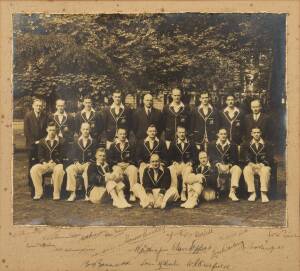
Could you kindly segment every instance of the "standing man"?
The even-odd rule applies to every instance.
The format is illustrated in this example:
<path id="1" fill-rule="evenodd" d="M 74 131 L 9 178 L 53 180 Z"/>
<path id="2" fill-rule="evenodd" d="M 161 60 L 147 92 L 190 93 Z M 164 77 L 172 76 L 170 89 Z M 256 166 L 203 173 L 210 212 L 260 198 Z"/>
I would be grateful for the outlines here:
<path id="1" fill-rule="evenodd" d="M 168 157 L 167 156 L 167 152 L 166 143 L 158 138 L 156 135 L 157 135 L 157 131 L 156 127 L 152 124 L 147 128 L 147 137 L 137 145 L 136 159 L 139 166 L 139 173 L 140 181 L 142 181 L 142 179 L 145 168 L 149 166 L 150 159 L 151 155 L 155 154 L 159 155 L 160 158 L 161 156 L 161 161 L 162 165 L 166 166 L 168 162 L 167 161 Z"/>
<path id="2" fill-rule="evenodd" d="M 176 130 L 178 126 L 184 127 L 186 131 L 187 135 L 190 122 L 190 111 L 187 105 L 186 107 L 181 100 L 181 90 L 177 88 L 173 88 L 175 89 L 172 89 L 172 102 L 168 105 L 164 106 L 162 113 L 163 115 L 163 119 L 162 123 L 165 133 L 165 140 L 168 148 L 170 147 L 170 143 L 175 139 L 176 135 Z"/>
<path id="3" fill-rule="evenodd" d="M 171 187 L 178 189 L 178 176 L 181 175 L 182 177 L 182 189 L 180 197 L 181 197 L 181 201 L 186 201 L 186 193 L 187 175 L 192 172 L 192 167 L 196 159 L 197 155 L 197 151 L 196 147 L 194 143 L 188 140 L 185 127 L 178 126 L 176 134 L 178 139 L 173 140 L 170 145 L 169 151 L 169 160 L 171 165 L 169 167 L 171 174 L 172 180 Z"/>
<path id="4" fill-rule="evenodd" d="M 236 143 L 234 144 L 240 145 L 242 141 L 244 133 L 244 115 L 239 108 L 235 106 L 235 99 L 234 95 L 230 94 L 226 96 L 226 102 L 227 106 L 220 113 L 220 127 L 224 127 L 227 131 L 228 137 L 230 141 Z"/>
<path id="5" fill-rule="evenodd" d="M 146 138 L 147 134 L 147 130 L 150 125 L 154 125 L 156 127 L 157 131 L 157 136 L 159 139 L 162 131 L 162 115 L 161 111 L 153 107 L 153 98 L 151 94 L 146 94 L 143 99 L 143 101 L 144 107 L 136 109 L 134 113 L 133 114 L 133 131 L 135 132 L 135 136 L 138 141 L 140 141 Z"/>
<path id="6" fill-rule="evenodd" d="M 209 102 L 209 94 L 206 90 L 200 94 L 200 105 L 192 110 L 191 121 L 191 131 L 193 139 L 198 149 L 206 150 L 208 143 L 215 139 L 218 127 L 219 127 L 219 116 L 217 110 L 213 108 L 213 107 Z"/>
<path id="7" fill-rule="evenodd" d="M 34 200 L 39 200 L 42 198 L 43 194 L 42 178 L 45 173 L 52 172 L 52 178 L 54 190 L 53 193 L 53 200 L 59 200 L 60 198 L 61 187 L 63 180 L 64 175 L 63 164 L 62 165 L 65 152 L 65 147 L 63 139 L 57 136 L 55 123 L 49 121 L 47 128 L 47 136 L 39 141 L 38 148 L 38 157 L 39 163 L 35 165 L 31 168 L 30 173 L 35 190 Z"/>
<path id="8" fill-rule="evenodd" d="M 117 137 L 114 143 L 111 144 L 108 153 L 108 159 L 109 163 L 112 168 L 113 172 L 117 174 L 125 174 L 129 180 L 130 186 L 130 201 L 135 201 L 135 197 L 133 193 L 133 186 L 137 183 L 138 175 L 138 170 L 136 166 L 135 159 L 135 147 L 128 142 L 126 129 L 122 128 L 118 128 L 117 133 Z"/>
<path id="9" fill-rule="evenodd" d="M 248 201 L 256 201 L 256 194 L 254 180 L 254 175 L 259 175 L 260 181 L 261 199 L 263 203 L 269 202 L 267 194 L 269 188 L 269 184 L 271 172 L 271 168 L 273 161 L 273 148 L 271 144 L 263 140 L 261 136 L 262 135 L 260 127 L 253 127 L 251 133 L 252 139 L 248 144 L 247 142 L 243 148 L 245 155 L 245 160 L 247 164 L 243 171 L 244 176 L 250 195 Z"/>
<path id="10" fill-rule="evenodd" d="M 259 127 L 263 138 L 268 141 L 272 142 L 273 138 L 273 135 L 276 130 L 276 129 L 271 119 L 267 114 L 262 112 L 262 110 L 261 103 L 259 99 L 256 99 L 251 101 L 251 109 L 252 113 L 247 115 L 245 118 L 245 133 L 244 135 L 246 140 L 251 140 L 252 129 L 255 127 Z"/>
<path id="11" fill-rule="evenodd" d="M 114 141 L 116 137 L 118 129 L 121 128 L 125 129 L 129 136 L 129 133 L 131 129 L 131 120 L 132 122 L 131 115 L 131 109 L 125 107 L 122 103 L 121 97 L 122 95 L 120 91 L 117 90 L 113 92 L 113 103 L 110 107 L 105 109 L 103 113 L 103 127 L 104 127 L 103 131 L 105 131 L 106 135 L 106 147 L 108 150 L 110 146 Z"/>
<path id="12" fill-rule="evenodd" d="M 71 144 L 74 140 L 73 136 L 74 132 L 74 119 L 71 115 L 66 113 L 65 108 L 65 100 L 61 99 L 57 99 L 59 100 L 56 100 L 56 111 L 51 117 L 51 121 L 55 122 L 58 132 L 58 136 L 59 136 L 65 139 L 66 143 Z"/>
<path id="13" fill-rule="evenodd" d="M 227 132 L 225 128 L 221 128 L 218 133 L 218 137 L 217 141 L 211 143 L 208 148 L 208 153 L 212 161 L 213 167 L 217 168 L 218 176 L 218 186 L 221 191 L 225 189 L 223 181 L 225 176 L 230 175 L 230 192 L 228 197 L 233 201 L 237 201 L 239 200 L 236 195 L 236 191 L 239 185 L 239 182 L 242 171 L 238 164 L 238 149 L 236 144 L 228 140 Z"/>
<path id="14" fill-rule="evenodd" d="M 24 118 L 24 133 L 26 140 L 26 147 L 28 151 L 28 174 L 29 178 L 28 182 L 30 187 L 32 187 L 32 182 L 30 174 L 30 170 L 32 166 L 38 163 L 38 144 L 41 139 L 47 135 L 46 129 L 48 120 L 47 115 L 43 111 L 43 101 L 40 99 L 34 99 L 32 106 L 33 110 L 27 113 Z"/>
<path id="15" fill-rule="evenodd" d="M 85 96 L 83 101 L 83 105 L 84 107 L 82 111 L 78 112 L 75 116 L 75 130 L 76 134 L 75 138 L 79 136 L 80 136 L 80 131 L 82 123 L 89 123 L 90 127 L 90 131 L 91 137 L 100 142 L 100 134 L 102 130 L 102 122 L 101 118 L 100 113 L 95 111 L 92 106 L 92 101 L 91 97 L 87 96 Z"/>
<path id="16" fill-rule="evenodd" d="M 70 192 L 70 195 L 67 201 L 74 201 L 76 198 L 76 176 L 81 173 L 84 181 L 84 185 L 86 193 L 86 200 L 88 200 L 87 191 L 88 186 L 88 182 L 87 171 L 88 167 L 95 157 L 95 152 L 98 145 L 95 139 L 92 138 L 90 134 L 90 125 L 87 121 L 81 124 L 80 134 L 81 135 L 74 143 L 69 152 L 69 157 L 71 164 L 66 168 L 67 176 L 67 183 L 66 190 Z"/>

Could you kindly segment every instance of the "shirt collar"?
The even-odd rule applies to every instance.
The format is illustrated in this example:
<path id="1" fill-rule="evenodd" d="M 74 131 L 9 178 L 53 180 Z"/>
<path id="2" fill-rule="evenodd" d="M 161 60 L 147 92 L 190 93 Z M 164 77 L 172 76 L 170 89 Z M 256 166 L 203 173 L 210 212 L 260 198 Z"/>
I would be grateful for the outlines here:
<path id="1" fill-rule="evenodd" d="M 103 165 L 97 163 L 96 161 L 96 165 L 99 166 L 101 166 L 103 168 L 109 165 L 108 164 L 106 161 Z"/>
<path id="2" fill-rule="evenodd" d="M 78 140 L 84 140 L 84 137 L 81 135 Z M 90 139 L 88 140 L 92 141 L 92 136 L 91 138 L 90 134 L 87 140 Z"/>
<path id="3" fill-rule="evenodd" d="M 183 101 L 182 103 L 181 101 L 179 105 L 174 105 L 176 104 L 172 101 L 170 104 L 170 107 L 184 107 Z"/>
<path id="4" fill-rule="evenodd" d="M 227 139 L 224 144 L 222 144 L 220 139 L 219 138 L 216 142 L 216 144 L 218 144 L 222 146 L 229 145 L 230 145 L 230 141 Z"/>
<path id="5" fill-rule="evenodd" d="M 117 137 L 115 140 L 116 145 L 117 144 L 121 144 L 121 142 Z M 127 140 L 126 138 L 125 143 L 129 143 L 128 138 Z"/>
<path id="6" fill-rule="evenodd" d="M 149 137 L 149 136 L 145 138 L 144 141 L 145 142 L 150 142 L 151 141 Z M 159 142 L 159 140 L 156 136 L 154 140 L 155 141 Z"/>
<path id="7" fill-rule="evenodd" d="M 209 161 L 204 165 L 200 164 L 198 165 L 201 167 L 206 167 L 204 166 L 211 167 L 211 165 Z"/>
<path id="8" fill-rule="evenodd" d="M 233 111 L 234 113 L 237 112 L 239 113 L 241 111 L 236 107 L 235 106 Z M 229 106 L 227 106 L 224 110 L 224 112 L 229 112 Z"/>
<path id="9" fill-rule="evenodd" d="M 47 141 L 51 141 L 49 137 L 49 135 L 47 135 L 45 139 Z M 58 138 L 57 134 L 53 140 L 59 141 L 59 136 Z"/>
<path id="10" fill-rule="evenodd" d="M 86 112 L 84 108 L 81 112 L 81 113 L 85 113 Z M 92 108 L 91 107 L 91 112 L 95 112 L 96 111 Z"/>
<path id="11" fill-rule="evenodd" d="M 63 114 L 61 114 L 57 111 L 53 114 L 58 116 L 62 115 L 66 117 L 67 117 L 67 114 L 64 110 Z"/>
<path id="12" fill-rule="evenodd" d="M 186 137 L 184 141 L 181 141 L 178 137 L 177 142 L 177 144 L 182 143 L 188 143 L 188 141 Z"/>
<path id="13" fill-rule="evenodd" d="M 264 145 L 264 141 L 261 137 L 258 143 L 259 143 L 263 145 Z M 257 142 L 253 139 L 255 138 L 253 138 L 250 143 L 251 145 L 256 143 Z"/>
<path id="14" fill-rule="evenodd" d="M 110 107 L 111 109 L 116 108 L 116 105 L 113 103 Z M 124 106 L 121 102 L 120 107 L 122 109 L 124 109 Z"/>
<path id="15" fill-rule="evenodd" d="M 203 109 L 204 106 L 201 104 L 199 105 L 199 109 Z M 213 109 L 212 105 L 210 104 L 208 104 L 208 108 Z"/>

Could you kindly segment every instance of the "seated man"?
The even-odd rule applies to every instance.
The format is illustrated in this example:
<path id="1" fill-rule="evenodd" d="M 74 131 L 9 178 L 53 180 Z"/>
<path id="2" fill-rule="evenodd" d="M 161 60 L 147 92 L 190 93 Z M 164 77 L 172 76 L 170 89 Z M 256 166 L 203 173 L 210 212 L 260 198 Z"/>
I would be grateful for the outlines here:
<path id="1" fill-rule="evenodd" d="M 271 144 L 263 140 L 261 136 L 261 131 L 259 127 L 252 128 L 251 136 L 253 137 L 251 141 L 243 146 L 243 150 L 245 154 L 245 160 L 247 164 L 244 169 L 243 172 L 246 184 L 250 193 L 249 201 L 256 201 L 256 194 L 254 180 L 254 175 L 258 174 L 260 178 L 260 182 L 261 198 L 262 202 L 269 202 L 267 194 L 268 191 L 271 172 L 271 167 L 273 160 L 273 149 Z"/>
<path id="2" fill-rule="evenodd" d="M 212 161 L 214 167 L 216 167 L 218 174 L 218 187 L 222 193 L 225 189 L 224 177 L 231 175 L 229 198 L 233 201 L 237 201 L 239 200 L 236 194 L 236 190 L 239 185 L 239 180 L 242 173 L 241 169 L 238 165 L 238 150 L 237 145 L 229 141 L 227 137 L 227 132 L 225 128 L 221 128 L 217 134 L 218 138 L 215 142 L 211 143 L 208 148 L 208 153 Z"/>
<path id="3" fill-rule="evenodd" d="M 157 133 L 157 129 L 154 125 L 150 125 L 147 130 L 147 135 L 148 135 L 143 141 L 138 144 L 137 149 L 137 156 L 136 154 L 137 159 L 136 159 L 139 166 L 139 173 L 140 181 L 142 181 L 143 175 L 145 168 L 149 166 L 150 158 L 152 154 L 156 154 L 160 156 L 161 158 L 161 162 L 165 167 L 167 163 L 167 150 L 165 142 L 161 140 L 156 137 Z"/>
<path id="4" fill-rule="evenodd" d="M 81 173 L 84 181 L 85 192 L 87 189 L 88 185 L 87 170 L 89 165 L 95 157 L 95 151 L 97 147 L 97 143 L 90 135 L 90 124 L 86 122 L 81 124 L 81 130 L 80 128 L 81 135 L 74 143 L 69 152 L 69 159 L 71 160 L 72 164 L 68 166 L 66 170 L 67 174 L 67 183 L 66 190 L 70 191 L 70 195 L 67 201 L 74 201 L 76 198 L 76 176 Z M 86 196 L 85 200 L 88 200 L 87 194 Z"/>
<path id="5" fill-rule="evenodd" d="M 88 167 L 87 173 L 88 177 L 88 187 L 87 192 L 89 199 L 92 203 L 99 203 L 107 195 L 106 190 L 113 200 L 113 206 L 120 208 L 126 208 L 131 206 L 125 198 L 124 190 L 125 186 L 122 176 L 117 176 L 116 174 L 112 173 L 109 166 L 106 162 L 106 153 L 104 148 L 98 148 L 95 155 L 96 159 L 96 163 L 91 163 Z"/>
<path id="6" fill-rule="evenodd" d="M 181 201 L 186 201 L 186 193 L 187 175 L 192 172 L 192 167 L 197 155 L 197 150 L 195 144 L 187 139 L 186 130 L 184 127 L 178 126 L 176 131 L 177 139 L 170 144 L 169 153 L 169 160 L 171 161 L 171 165 L 169 167 L 171 173 L 172 181 L 171 187 L 178 189 L 178 176 L 181 175 L 183 183 L 182 182 Z"/>
<path id="7" fill-rule="evenodd" d="M 63 180 L 64 175 L 63 164 L 62 164 L 64 156 L 65 150 L 65 145 L 63 139 L 58 137 L 57 134 L 56 127 L 54 122 L 49 122 L 47 126 L 47 136 L 39 141 L 38 148 L 38 157 L 39 163 L 35 165 L 31 168 L 30 173 L 33 183 L 35 190 L 34 200 L 40 200 L 43 195 L 43 188 L 42 184 L 43 180 L 43 175 L 49 172 L 52 172 L 52 180 L 54 189 L 53 194 L 53 200 L 59 200 L 60 198 L 61 187 Z"/>
<path id="8" fill-rule="evenodd" d="M 161 165 L 159 156 L 156 154 L 152 154 L 150 158 L 150 166 L 146 168 L 144 172 L 143 177 L 142 185 L 138 184 L 135 185 L 134 190 L 137 197 L 140 198 L 142 208 L 146 207 L 151 208 L 159 208 L 164 209 L 167 203 L 172 201 L 176 201 L 178 197 L 178 190 L 174 187 L 170 187 L 171 183 L 171 177 L 169 169 Z"/>
<path id="9" fill-rule="evenodd" d="M 188 198 L 186 202 L 180 205 L 181 207 L 188 208 L 194 208 L 198 202 L 199 196 L 203 197 L 207 201 L 211 201 L 217 198 L 216 194 L 217 186 L 216 178 L 217 178 L 215 170 L 211 166 L 206 152 L 202 151 L 199 154 L 199 164 L 194 169 L 194 173 L 190 173 L 187 178 L 187 184 Z"/>
<path id="10" fill-rule="evenodd" d="M 137 183 L 138 175 L 138 170 L 135 164 L 135 150 L 134 146 L 130 145 L 130 144 L 127 138 L 127 131 L 123 128 L 119 128 L 117 131 L 117 137 L 114 143 L 110 145 L 108 152 L 108 157 L 109 163 L 112 168 L 114 173 L 119 174 L 124 174 L 128 177 L 130 184 L 130 201 L 135 201 L 135 197 L 133 193 L 133 186 Z"/>

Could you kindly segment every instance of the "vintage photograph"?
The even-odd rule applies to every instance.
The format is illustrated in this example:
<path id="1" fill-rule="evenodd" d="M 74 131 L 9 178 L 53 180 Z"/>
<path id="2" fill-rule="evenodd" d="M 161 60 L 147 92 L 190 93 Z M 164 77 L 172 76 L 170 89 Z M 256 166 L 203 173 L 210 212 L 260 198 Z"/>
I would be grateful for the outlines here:
<path id="1" fill-rule="evenodd" d="M 13 224 L 18 225 L 96 226 L 208 225 L 223 226 L 278 227 L 286 226 L 286 188 L 290 180 L 286 179 L 286 42 L 286 15 L 267 13 L 162 13 L 118 14 L 75 14 L 15 13 L 13 17 L 13 138 L 14 145 L 13 172 Z"/>

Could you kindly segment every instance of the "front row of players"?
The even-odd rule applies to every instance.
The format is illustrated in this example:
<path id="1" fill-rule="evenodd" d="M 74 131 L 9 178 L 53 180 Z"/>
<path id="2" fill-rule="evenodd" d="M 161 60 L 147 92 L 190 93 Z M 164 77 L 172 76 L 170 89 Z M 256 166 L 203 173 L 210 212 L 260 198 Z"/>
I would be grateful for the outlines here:
<path id="1" fill-rule="evenodd" d="M 113 199 L 113 206 L 120 208 L 132 207 L 128 201 L 140 200 L 141 207 L 165 208 L 167 203 L 181 199 L 181 207 L 188 208 L 194 208 L 202 197 L 208 201 L 218 198 L 229 187 L 229 198 L 233 201 L 239 200 L 236 194 L 242 172 L 250 195 L 248 201 L 255 201 L 257 196 L 254 179 L 255 174 L 260 177 L 261 202 L 269 202 L 267 195 L 273 158 L 272 147 L 262 139 L 260 128 L 253 128 L 251 133 L 252 139 L 248 142 L 239 147 L 228 140 L 226 129 L 221 128 L 217 135 L 218 140 L 208 145 L 207 153 L 197 149 L 194 143 L 187 138 L 185 128 L 178 127 L 176 133 L 177 139 L 171 143 L 167 150 L 166 143 L 156 137 L 156 128 L 152 125 L 148 126 L 147 137 L 136 148 L 129 143 L 127 137 L 125 129 L 118 129 L 116 139 L 107 151 L 103 148 L 98 148 L 96 141 L 90 135 L 90 125 L 86 123 L 81 124 L 81 135 L 71 148 L 66 149 L 67 144 L 59 137 L 54 123 L 50 122 L 47 128 L 47 136 L 39 142 L 38 151 L 39 163 L 33 166 L 30 171 L 31 176 L 35 190 L 34 200 L 40 200 L 43 195 L 43 174 L 52 172 L 53 194 L 53 200 L 60 200 L 61 189 L 65 172 L 67 173 L 67 182 L 66 189 L 70 194 L 67 201 L 74 201 L 76 197 L 76 178 L 78 174 L 82 174 L 86 194 L 85 199 L 95 203 L 99 202 L 108 195 Z M 179 183 L 182 188 L 179 196 L 178 190 Z"/>

